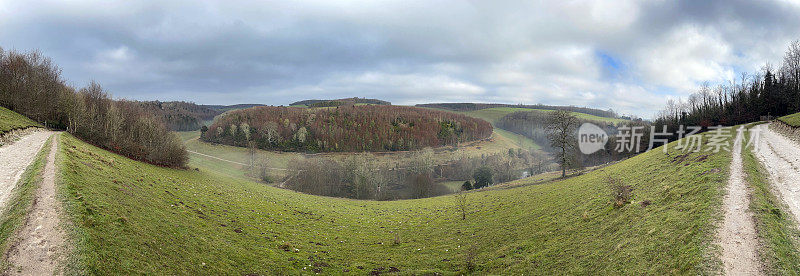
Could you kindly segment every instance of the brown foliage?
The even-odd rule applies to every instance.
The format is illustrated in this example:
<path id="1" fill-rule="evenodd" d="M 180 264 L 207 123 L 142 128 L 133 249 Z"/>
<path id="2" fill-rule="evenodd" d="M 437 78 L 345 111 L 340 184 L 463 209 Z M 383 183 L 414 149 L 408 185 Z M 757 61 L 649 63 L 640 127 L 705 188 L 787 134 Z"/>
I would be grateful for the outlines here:
<path id="1" fill-rule="evenodd" d="M 490 137 L 493 127 L 486 121 L 448 112 L 401 106 L 342 106 L 333 108 L 310 109 L 289 107 L 259 107 L 227 113 L 217 120 L 202 136 L 205 141 L 237 146 L 245 146 L 248 140 L 256 141 L 259 148 L 274 150 L 323 152 L 350 151 L 401 151 L 455 144 Z"/>

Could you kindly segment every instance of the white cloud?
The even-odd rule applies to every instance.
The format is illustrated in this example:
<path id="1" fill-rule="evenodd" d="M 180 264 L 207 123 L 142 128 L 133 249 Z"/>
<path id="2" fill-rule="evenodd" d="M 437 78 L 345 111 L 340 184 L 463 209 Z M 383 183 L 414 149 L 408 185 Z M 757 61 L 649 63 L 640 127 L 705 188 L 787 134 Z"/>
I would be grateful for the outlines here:
<path id="1" fill-rule="evenodd" d="M 646 82 L 655 85 L 675 88 L 681 91 L 693 91 L 701 81 L 712 81 L 710 82 L 730 80 L 734 73 L 732 68 L 736 59 L 733 54 L 733 50 L 731 46 L 716 35 L 714 30 L 702 30 L 695 26 L 687 25 L 676 28 L 662 38 L 640 49 L 636 55 L 641 73 Z"/>

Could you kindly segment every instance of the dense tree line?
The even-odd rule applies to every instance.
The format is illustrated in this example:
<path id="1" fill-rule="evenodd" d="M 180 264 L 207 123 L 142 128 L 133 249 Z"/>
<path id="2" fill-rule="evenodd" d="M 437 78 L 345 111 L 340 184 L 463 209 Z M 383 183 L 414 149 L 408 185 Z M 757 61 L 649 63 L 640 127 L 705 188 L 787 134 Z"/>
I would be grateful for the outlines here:
<path id="1" fill-rule="evenodd" d="M 166 128 L 162 119 L 149 113 L 136 101 L 113 101 L 98 83 L 93 82 L 84 88 L 76 89 L 66 85 L 61 76 L 61 70 L 48 58 L 43 57 L 39 52 L 20 53 L 13 51 L 6 52 L 0 49 L 0 105 L 30 118 L 52 128 L 65 130 L 87 142 L 136 159 L 163 166 L 184 167 L 187 159 L 186 151 L 177 136 Z"/>
<path id="2" fill-rule="evenodd" d="M 603 110 L 585 107 L 567 106 L 558 106 L 538 104 L 534 105 L 512 104 L 500 104 L 478 103 L 434 103 L 430 104 L 418 104 L 417 107 L 433 108 L 457 111 L 471 111 L 492 108 L 506 107 L 513 108 L 521 108 L 547 110 L 564 110 L 602 117 L 613 118 L 617 118 L 619 117 L 617 113 L 611 109 L 607 110 Z"/>
<path id="3" fill-rule="evenodd" d="M 290 151 L 323 152 L 392 151 L 416 150 L 423 148 L 457 144 L 463 142 L 487 138 L 492 134 L 492 127 L 488 122 L 463 115 L 440 111 L 400 106 L 345 106 L 330 108 L 311 109 L 292 107 L 259 107 L 228 112 L 217 118 L 215 122 L 202 133 L 202 140 L 209 142 L 246 147 L 251 141 L 260 149 Z"/>
<path id="4" fill-rule="evenodd" d="M 154 114 L 162 118 L 168 128 L 174 131 L 191 131 L 198 130 L 203 126 L 206 121 L 210 121 L 216 116 L 222 113 L 221 111 L 205 106 L 195 104 L 195 103 L 176 101 L 171 102 L 149 101 L 138 102 L 138 104 L 149 113 Z"/>
<path id="5" fill-rule="evenodd" d="M 789 47 L 784 57 L 782 65 L 776 69 L 768 64 L 762 68 L 761 72 L 750 74 L 743 73 L 740 77 L 723 84 L 712 87 L 707 84 L 702 85 L 697 92 L 693 93 L 686 99 L 668 100 L 665 108 L 659 115 L 654 124 L 658 126 L 667 125 L 669 131 L 674 133 L 678 130 L 680 125 L 708 127 L 718 125 L 729 126 L 761 120 L 763 116 L 771 116 L 775 117 L 800 112 L 800 41 L 794 41 Z"/>
<path id="6" fill-rule="evenodd" d="M 209 108 L 215 110 L 220 113 L 233 110 L 243 109 L 261 106 L 267 106 L 263 104 L 236 104 L 234 105 L 202 105 L 202 107 Z"/>
<path id="7" fill-rule="evenodd" d="M 371 99 L 354 97 L 352 98 L 347 98 L 331 100 L 305 100 L 292 103 L 291 106 L 298 106 L 321 107 L 325 107 L 347 105 L 363 104 L 384 105 L 391 105 L 391 102 L 381 100 L 377 99 Z"/>

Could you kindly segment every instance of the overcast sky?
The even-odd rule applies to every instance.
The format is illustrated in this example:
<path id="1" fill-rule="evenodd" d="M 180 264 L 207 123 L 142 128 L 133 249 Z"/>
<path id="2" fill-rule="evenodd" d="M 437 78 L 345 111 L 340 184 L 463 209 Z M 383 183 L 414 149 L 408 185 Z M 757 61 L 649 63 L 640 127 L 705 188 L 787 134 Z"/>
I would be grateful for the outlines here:
<path id="1" fill-rule="evenodd" d="M 0 48 L 22 50 L 39 49 L 63 68 L 63 74 L 73 86 L 83 86 L 95 79 L 118 98 L 149 100 L 183 100 L 206 104 L 260 103 L 280 105 L 311 98 L 367 97 L 388 100 L 396 104 L 443 102 L 487 102 L 574 105 L 614 110 L 651 118 L 668 97 L 684 97 L 704 81 L 721 82 L 745 72 L 757 71 L 767 62 L 778 65 L 790 41 L 800 39 L 800 4 L 796 1 L 506 1 L 334 1 L 330 0 L 312 1 L 26 1 L 0 0 Z"/>

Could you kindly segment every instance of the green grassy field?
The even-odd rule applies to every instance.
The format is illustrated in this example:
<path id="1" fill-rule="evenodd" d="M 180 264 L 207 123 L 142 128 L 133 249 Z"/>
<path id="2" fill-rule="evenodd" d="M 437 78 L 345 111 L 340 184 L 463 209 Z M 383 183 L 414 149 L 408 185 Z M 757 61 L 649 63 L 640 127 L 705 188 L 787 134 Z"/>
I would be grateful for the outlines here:
<path id="1" fill-rule="evenodd" d="M 751 148 L 745 148 L 742 152 L 743 163 L 747 181 L 752 190 L 750 208 L 755 216 L 757 231 L 762 244 L 760 255 L 764 262 L 775 275 L 795 275 L 800 273 L 800 240 L 800 232 L 794 222 L 791 214 L 786 212 L 787 209 L 782 201 L 774 194 L 769 182 L 769 173 L 757 159 Z M 748 130 L 742 145 L 746 145 L 750 138 Z M 747 127 L 756 125 L 752 124 Z"/>
<path id="2" fill-rule="evenodd" d="M 22 129 L 30 127 L 41 127 L 41 125 L 26 117 L 5 108 L 0 107 L 0 135 L 13 130 Z"/>
<path id="3" fill-rule="evenodd" d="M 65 134 L 61 138 L 59 163 L 62 180 L 60 191 L 67 200 L 66 209 L 76 228 L 73 238 L 77 243 L 76 264 L 90 274 L 273 274 L 398 272 L 404 274 L 442 273 L 449 274 L 472 272 L 483 274 L 700 274 L 714 268 L 710 246 L 730 161 L 730 153 L 665 154 L 657 149 L 596 171 L 572 178 L 516 188 L 471 192 L 467 196 L 467 220 L 461 220 L 453 196 L 385 202 L 350 200 L 306 195 L 245 180 L 230 178 L 204 171 L 167 169 L 133 161 L 91 146 Z M 615 175 L 634 189 L 631 204 L 613 209 L 606 177 Z"/>
<path id="4" fill-rule="evenodd" d="M 796 113 L 794 114 L 788 115 L 786 116 L 780 117 L 777 119 L 791 126 L 796 127 L 800 127 L 800 113 Z"/>
<path id="5" fill-rule="evenodd" d="M 9 247 L 15 233 L 24 222 L 32 204 L 36 188 L 41 180 L 43 171 L 53 138 L 50 138 L 45 144 L 32 163 L 27 167 L 20 180 L 12 191 L 8 199 L 7 203 L 0 216 L 0 247 L 3 252 L 8 252 Z M 3 261 L 0 265 L 0 270 L 5 271 L 8 265 L 3 257 Z"/>

